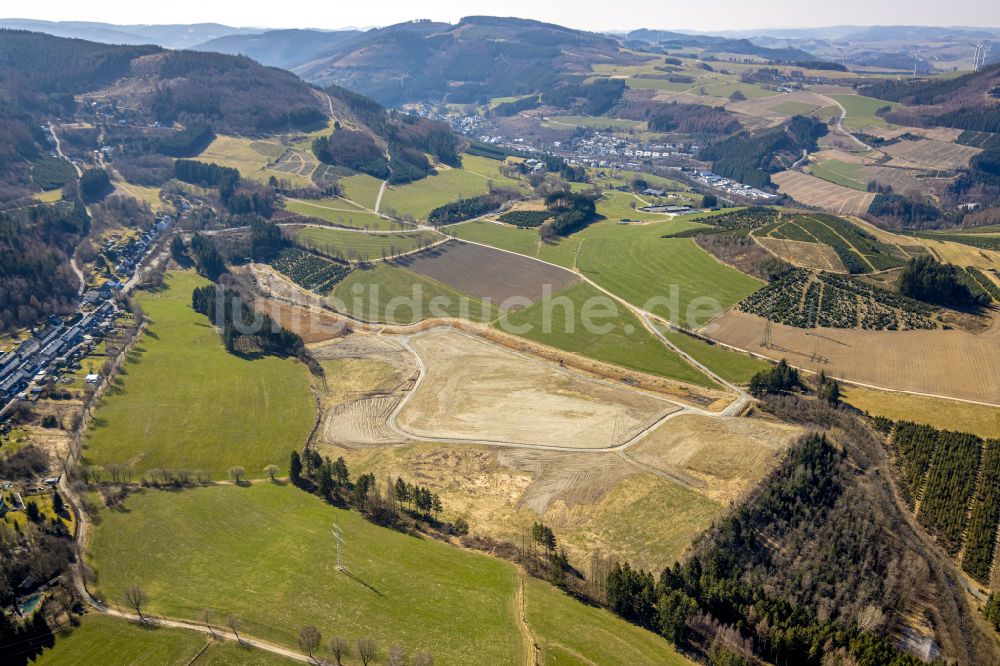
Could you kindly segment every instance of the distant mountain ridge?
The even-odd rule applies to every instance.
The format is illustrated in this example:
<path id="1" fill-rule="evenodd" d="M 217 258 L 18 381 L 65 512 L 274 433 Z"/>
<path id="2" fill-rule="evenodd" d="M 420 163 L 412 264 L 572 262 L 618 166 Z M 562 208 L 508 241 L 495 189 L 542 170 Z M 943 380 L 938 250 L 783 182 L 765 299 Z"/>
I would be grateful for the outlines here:
<path id="1" fill-rule="evenodd" d="M 443 98 L 459 103 L 472 101 L 484 95 L 501 96 L 540 92 L 571 75 L 588 76 L 594 63 L 629 63 L 638 59 L 621 49 L 619 41 L 609 36 L 526 19 L 479 16 L 470 16 L 455 24 L 415 21 L 371 30 L 346 40 L 308 62 L 292 69 L 304 79 L 319 84 L 335 83 L 367 95 L 386 105 Z"/>
<path id="2" fill-rule="evenodd" d="M 359 30 L 325 31 L 307 29 L 289 29 L 285 30 L 273 30 L 255 34 L 235 34 L 216 38 L 194 46 L 195 50 L 209 51 L 234 55 L 244 55 L 264 64 L 289 69 L 309 63 L 341 42 L 362 34 Z"/>
<path id="3" fill-rule="evenodd" d="M 110 44 L 151 44 L 172 49 L 188 49 L 205 42 L 227 36 L 255 34 L 262 33 L 265 29 L 249 28 L 237 28 L 215 23 L 147 25 L 119 25 L 99 22 L 77 21 L 49 21 L 11 18 L 0 20 L 0 28 L 43 32 L 58 37 L 84 39 L 88 41 Z"/>
<path id="4" fill-rule="evenodd" d="M 749 39 L 732 39 L 724 37 L 701 35 L 692 35 L 678 32 L 648 29 L 640 29 L 629 32 L 626 36 L 627 42 L 642 42 L 653 45 L 676 48 L 706 48 L 714 51 L 765 58 L 771 60 L 787 62 L 803 62 L 814 60 L 815 56 L 802 49 L 791 47 L 774 48 L 757 45 Z"/>

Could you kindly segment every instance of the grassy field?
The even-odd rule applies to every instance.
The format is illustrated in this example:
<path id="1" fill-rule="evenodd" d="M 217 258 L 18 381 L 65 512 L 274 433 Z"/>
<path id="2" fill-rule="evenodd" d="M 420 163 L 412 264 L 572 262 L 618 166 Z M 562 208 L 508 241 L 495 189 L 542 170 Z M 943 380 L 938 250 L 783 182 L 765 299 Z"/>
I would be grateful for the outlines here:
<path id="1" fill-rule="evenodd" d="M 54 203 L 62 199 L 62 189 L 53 189 L 51 190 L 35 193 L 32 198 L 42 203 Z"/>
<path id="2" fill-rule="evenodd" d="M 395 230 L 406 229 L 407 226 L 361 209 L 345 199 L 298 200 L 290 199 L 285 202 L 285 210 L 302 215 L 314 217 L 324 220 L 336 225 L 360 229 L 383 230 Z"/>
<path id="3" fill-rule="evenodd" d="M 567 664 L 658 664 L 662 666 L 674 666 L 692 663 L 668 647 L 665 640 L 626 622 L 607 611 L 582 605 L 565 603 L 562 593 L 541 581 L 526 578 L 524 588 L 528 623 L 542 651 L 543 663 L 552 666 Z"/>
<path id="4" fill-rule="evenodd" d="M 810 165 L 809 172 L 813 175 L 836 184 L 862 191 L 867 191 L 868 179 L 864 174 L 862 165 L 834 160 L 826 160 Z"/>
<path id="5" fill-rule="evenodd" d="M 552 242 L 545 242 L 541 240 L 537 229 L 521 229 L 510 225 L 481 221 L 472 221 L 447 227 L 449 232 L 458 238 L 482 243 L 528 256 L 569 268 L 573 267 L 580 239 L 571 237 Z"/>
<path id="6" fill-rule="evenodd" d="M 122 619 L 90 614 L 67 635 L 58 635 L 55 645 L 42 653 L 34 663 L 43 666 L 110 666 L 132 664 L 157 664 L 165 666 L 188 666 L 197 655 L 195 663 L 222 666 L 241 664 L 255 666 L 286 665 L 295 662 L 262 650 L 238 646 L 233 641 L 213 642 L 202 652 L 209 640 L 209 636 L 187 630 L 156 627 L 145 627 Z"/>
<path id="7" fill-rule="evenodd" d="M 543 126 L 566 127 L 582 127 L 603 130 L 608 129 L 622 131 L 646 128 L 646 122 L 624 119 L 587 116 L 547 116 L 543 122 Z"/>
<path id="8" fill-rule="evenodd" d="M 147 491 L 129 496 L 127 512 L 107 512 L 94 534 L 90 562 L 98 569 L 100 590 L 107 599 L 120 599 L 125 589 L 139 580 L 150 596 L 150 611 L 174 617 L 196 619 L 204 608 L 212 608 L 217 616 L 238 615 L 247 634 L 295 647 L 299 627 L 314 623 L 327 638 L 335 634 L 348 638 L 373 637 L 384 654 L 392 643 L 433 653 L 436 664 L 515 663 L 523 660 L 524 643 L 517 627 L 516 593 L 519 573 L 512 564 L 428 539 L 417 538 L 372 525 L 353 512 L 339 510 L 292 487 L 263 483 L 246 488 L 223 485 L 175 493 Z M 532 595 L 545 615 L 573 617 L 582 627 L 597 626 L 607 619 L 603 614 L 553 590 L 542 590 Z M 622 638 L 639 653 L 661 663 L 673 655 L 664 642 L 622 626 Z M 347 537 L 346 574 L 336 572 L 329 529 L 338 522 Z"/>
<path id="9" fill-rule="evenodd" d="M 630 220 L 653 221 L 670 219 L 669 215 L 645 212 L 638 210 L 648 198 L 637 197 L 625 192 L 612 190 L 603 193 L 596 205 L 598 214 L 610 220 L 617 221 L 626 219 Z"/>
<path id="10" fill-rule="evenodd" d="M 771 366 L 765 361 L 695 338 L 689 335 L 672 330 L 663 331 L 668 339 L 680 349 L 727 381 L 738 384 L 746 384 L 754 374 Z"/>
<path id="11" fill-rule="evenodd" d="M 897 393 L 846 385 L 842 389 L 842 396 L 845 402 L 872 415 L 881 416 L 895 420 L 905 420 L 932 425 L 937 428 L 972 433 L 984 438 L 1000 438 L 1000 409 L 987 406 L 902 393 Z"/>
<path id="12" fill-rule="evenodd" d="M 502 162 L 478 156 L 462 155 L 463 165 L 461 169 L 451 169 L 439 168 L 438 174 L 408 184 L 391 186 L 383 195 L 382 212 L 394 212 L 396 216 L 425 219 L 431 210 L 444 204 L 466 197 L 477 196 L 488 192 L 490 180 L 499 185 L 518 186 L 520 182 L 504 177 L 499 170 Z"/>
<path id="13" fill-rule="evenodd" d="M 410 324 L 431 317 L 461 317 L 483 322 L 492 321 L 498 315 L 492 306 L 485 309 L 482 302 L 437 281 L 404 268 L 379 262 L 374 268 L 355 271 L 335 288 L 329 299 L 334 308 L 361 319 L 402 324 Z M 463 303 L 468 305 L 463 313 Z M 416 289 L 417 298 L 413 298 Z"/>
<path id="14" fill-rule="evenodd" d="M 792 116 L 795 115 L 806 115 L 818 110 L 820 108 L 816 105 L 795 101 L 785 101 L 770 107 L 775 111 Z"/>
<path id="15" fill-rule="evenodd" d="M 698 247 L 691 238 L 666 238 L 662 236 L 697 227 L 696 218 L 671 219 L 642 225 L 620 225 L 610 218 L 593 224 L 553 244 L 541 243 L 536 230 L 522 230 L 507 226 L 480 222 L 466 223 L 449 228 L 457 237 L 484 243 L 579 270 L 600 285 L 633 304 L 650 310 L 664 317 L 680 321 L 691 327 L 709 317 L 698 312 L 698 306 L 727 308 L 759 288 L 763 283 L 720 263 Z M 623 198 L 609 199 L 626 209 L 605 208 L 606 214 L 635 215 Z M 698 321 L 688 322 L 688 311 L 693 306 L 690 312 Z"/>
<path id="16" fill-rule="evenodd" d="M 728 308 L 762 286 L 761 282 L 720 263 L 700 248 L 689 238 L 662 238 L 666 235 L 696 226 L 691 219 L 678 219 L 644 225 L 618 225 L 610 221 L 594 224 L 576 235 L 584 237 L 577 261 L 579 270 L 600 285 L 633 304 L 691 328 L 709 318 L 708 312 Z"/>
<path id="17" fill-rule="evenodd" d="M 628 88 L 639 90 L 660 90 L 676 92 L 682 92 L 698 86 L 694 83 L 672 82 L 662 78 L 631 77 L 625 80 Z"/>
<path id="18" fill-rule="evenodd" d="M 296 234 L 296 241 L 331 256 L 354 260 L 375 260 L 415 250 L 421 247 L 421 243 L 431 243 L 443 237 L 431 232 L 422 230 L 395 234 L 371 234 L 321 227 L 305 227 Z"/>
<path id="19" fill-rule="evenodd" d="M 185 666 L 204 646 L 208 640 L 206 636 L 185 630 L 161 628 L 148 628 L 120 619 L 94 615 L 85 617 L 79 627 L 74 628 L 68 636 L 58 638 L 53 648 L 45 651 L 35 663 L 40 665 L 79 666 L 106 666 L 110 664 L 125 664 L 152 663 Z"/>
<path id="20" fill-rule="evenodd" d="M 519 335 L 551 346 L 598 360 L 703 386 L 715 387 L 715 383 L 677 355 L 646 329 L 635 315 L 587 283 L 579 283 L 524 309 L 509 314 L 497 324 L 503 328 L 505 319 L 512 326 L 530 325 L 530 330 Z M 612 311 L 613 317 L 593 316 L 593 326 L 585 326 L 583 317 L 585 306 L 589 299 L 599 299 L 600 303 L 594 308 L 595 315 Z M 599 327 L 609 328 L 602 332 Z"/>
<path id="21" fill-rule="evenodd" d="M 288 447 L 300 447 L 314 420 L 308 370 L 295 360 L 268 357 L 250 360 L 226 353 L 217 330 L 190 306 L 192 289 L 210 283 L 191 272 L 168 272 L 166 290 L 141 295 L 139 300 L 151 322 L 149 331 L 140 338 L 116 384 L 96 410 L 95 419 L 87 434 L 85 456 L 90 463 L 103 465 L 130 462 L 138 472 L 153 468 L 205 470 L 217 477 L 226 477 L 230 466 L 243 466 L 251 476 L 263 476 L 262 467 L 272 463 L 286 467 Z"/>
<path id="22" fill-rule="evenodd" d="M 842 123 L 850 129 L 862 129 L 867 126 L 887 127 L 891 126 L 883 118 L 876 116 L 876 111 L 887 106 L 893 107 L 900 106 L 896 103 L 858 95 L 827 95 L 842 105 L 847 112 Z"/>
<path id="23" fill-rule="evenodd" d="M 268 165 L 277 160 L 285 150 L 283 146 L 275 140 L 264 141 L 224 135 L 220 135 L 196 158 L 200 161 L 210 162 L 237 169 L 242 177 L 264 183 L 272 176 L 290 181 L 293 185 L 303 187 L 311 186 L 312 182 L 309 178 L 285 172 L 266 169 Z"/>
<path id="24" fill-rule="evenodd" d="M 728 98 L 737 91 L 741 92 L 748 99 L 757 99 L 769 97 L 779 94 L 773 91 L 767 90 L 758 85 L 742 83 L 719 83 L 721 84 L 709 85 L 704 86 L 707 94 L 712 96 L 719 97 Z"/>
<path id="25" fill-rule="evenodd" d="M 344 197 L 368 209 L 374 210 L 379 191 L 382 185 L 382 181 L 366 174 L 359 174 L 339 180 L 342 188 Z"/>

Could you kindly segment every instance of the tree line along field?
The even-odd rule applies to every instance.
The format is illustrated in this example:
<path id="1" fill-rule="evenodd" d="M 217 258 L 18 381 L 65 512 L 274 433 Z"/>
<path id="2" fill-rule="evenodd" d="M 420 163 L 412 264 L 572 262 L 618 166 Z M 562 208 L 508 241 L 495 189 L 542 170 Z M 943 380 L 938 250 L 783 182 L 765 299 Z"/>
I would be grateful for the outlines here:
<path id="1" fill-rule="evenodd" d="M 138 476 L 152 468 L 202 470 L 214 478 L 226 478 L 230 466 L 243 466 L 251 476 L 264 476 L 263 468 L 269 464 L 286 465 L 288 444 L 304 441 L 314 417 L 308 369 L 298 361 L 267 356 L 250 360 L 226 352 L 217 329 L 191 306 L 193 289 L 211 284 L 191 272 L 167 272 L 165 290 L 144 294 L 138 299 L 150 321 L 148 332 L 140 337 L 121 374 L 99 404 L 85 440 L 84 461 L 92 465 L 130 464 Z"/>
<path id="2" fill-rule="evenodd" d="M 783 215 L 781 220 L 754 232 L 759 236 L 829 245 L 834 250 L 847 270 L 853 274 L 885 270 L 901 266 L 906 262 L 898 255 L 898 250 L 878 241 L 875 237 L 837 216 L 816 213 L 806 214 Z"/>
<path id="3" fill-rule="evenodd" d="M 98 591 L 108 600 L 120 599 L 128 586 L 139 583 L 150 596 L 149 612 L 198 621 L 204 608 L 212 609 L 214 617 L 239 616 L 244 633 L 294 648 L 299 628 L 314 624 L 325 637 L 374 638 L 384 656 L 389 645 L 400 643 L 411 653 L 420 650 L 432 653 L 436 664 L 523 663 L 527 647 L 518 627 L 520 572 L 510 563 L 429 539 L 417 538 L 370 524 L 357 513 L 338 509 L 289 485 L 263 483 L 245 487 L 220 485 L 179 492 L 142 491 L 129 496 L 127 512 L 106 512 L 94 533 L 89 561 L 99 574 Z M 636 664 L 687 664 L 664 640 L 599 610 L 580 603 L 541 581 L 527 580 L 524 595 L 527 625 L 539 644 L 560 644 L 571 653 L 584 653 L 601 664 L 624 658 Z M 346 536 L 345 573 L 336 572 L 329 526 L 338 523 Z M 271 575 L 274 571 L 284 572 L 279 580 Z"/>
<path id="4" fill-rule="evenodd" d="M 979 582 L 988 583 L 992 566 L 1000 516 L 1000 440 L 984 440 L 972 434 L 938 430 L 930 426 L 898 421 L 893 427 L 891 443 L 896 454 L 902 492 L 921 523 L 951 555 L 956 556 L 961 552 L 961 567 Z"/>
<path id="5" fill-rule="evenodd" d="M 972 230 L 963 230 L 963 232 L 956 231 L 938 232 L 931 231 L 921 232 L 912 232 L 916 237 L 933 240 L 954 242 L 973 247 L 995 251 L 1000 251 L 1000 233 L 992 232 L 972 233 Z"/>
<path id="6" fill-rule="evenodd" d="M 740 302 L 738 307 L 741 311 L 760 316 L 775 322 L 801 328 L 861 328 L 867 330 L 895 330 L 934 329 L 937 325 L 929 318 L 933 311 L 930 307 L 892 292 L 839 275 L 821 272 L 816 274 L 796 268 Z"/>

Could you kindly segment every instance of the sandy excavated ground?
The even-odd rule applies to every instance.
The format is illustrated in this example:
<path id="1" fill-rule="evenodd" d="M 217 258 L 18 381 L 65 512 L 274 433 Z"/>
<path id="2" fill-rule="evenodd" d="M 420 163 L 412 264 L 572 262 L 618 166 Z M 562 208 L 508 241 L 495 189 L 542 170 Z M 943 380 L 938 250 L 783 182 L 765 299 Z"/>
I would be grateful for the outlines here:
<path id="1" fill-rule="evenodd" d="M 803 329 L 777 324 L 772 325 L 772 348 L 761 347 L 765 319 L 732 309 L 708 324 L 702 331 L 715 340 L 779 360 L 785 357 L 792 365 L 817 372 L 824 370 L 829 375 L 849 381 L 880 387 L 999 404 L 1000 400 L 1000 328 L 995 320 L 992 330 L 976 335 L 959 330 L 877 331 L 834 329 Z"/>
<path id="2" fill-rule="evenodd" d="M 327 390 L 320 400 L 324 411 L 317 437 L 320 444 L 377 445 L 398 443 L 406 440 L 388 426 L 388 419 L 406 393 L 413 387 L 418 371 L 416 359 L 400 342 L 391 338 L 366 334 L 353 334 L 342 339 L 310 347 L 311 354 L 327 369 Z"/>
<path id="3" fill-rule="evenodd" d="M 640 392 L 586 379 L 564 370 L 528 358 L 472 337 L 449 331 L 436 331 L 413 337 L 409 344 L 426 365 L 425 376 L 398 416 L 398 426 L 409 433 L 425 438 L 470 440 L 601 449 L 623 443 L 677 408 L 674 404 Z"/>
<path id="4" fill-rule="evenodd" d="M 711 418 L 693 414 L 679 416 L 663 424 L 627 451 L 632 459 L 656 469 L 692 477 L 702 482 L 696 490 L 721 503 L 736 500 L 765 476 L 778 462 L 782 454 L 795 439 L 803 433 L 802 429 L 790 425 L 747 418 Z"/>
<path id="5" fill-rule="evenodd" d="M 832 247 L 824 244 L 766 237 L 754 236 L 756 242 L 775 255 L 797 266 L 840 273 L 848 273 L 839 257 Z"/>

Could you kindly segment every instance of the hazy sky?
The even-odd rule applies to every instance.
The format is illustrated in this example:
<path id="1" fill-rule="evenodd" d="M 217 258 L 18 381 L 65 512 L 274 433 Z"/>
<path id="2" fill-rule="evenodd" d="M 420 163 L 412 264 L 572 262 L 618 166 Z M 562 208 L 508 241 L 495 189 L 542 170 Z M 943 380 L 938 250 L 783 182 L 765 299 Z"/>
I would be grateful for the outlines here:
<path id="1" fill-rule="evenodd" d="M 217 22 L 236 26 L 337 28 L 353 26 L 382 26 L 422 17 L 453 22 L 466 15 L 481 14 L 526 17 L 594 31 L 644 27 L 704 30 L 747 29 L 770 27 L 811 27 L 837 25 L 927 25 L 1000 26 L 1000 3 L 996 0 L 952 0 L 946 3 L 935 0 L 810 0 L 601 0 L 509 0 L 484 2 L 475 0 L 384 0 L 365 2 L 354 0 L 288 0 L 284 2 L 209 0 L 1 0 L 0 13 L 5 18 L 32 18 L 52 20 L 85 20 L 118 23 L 180 23 Z"/>

